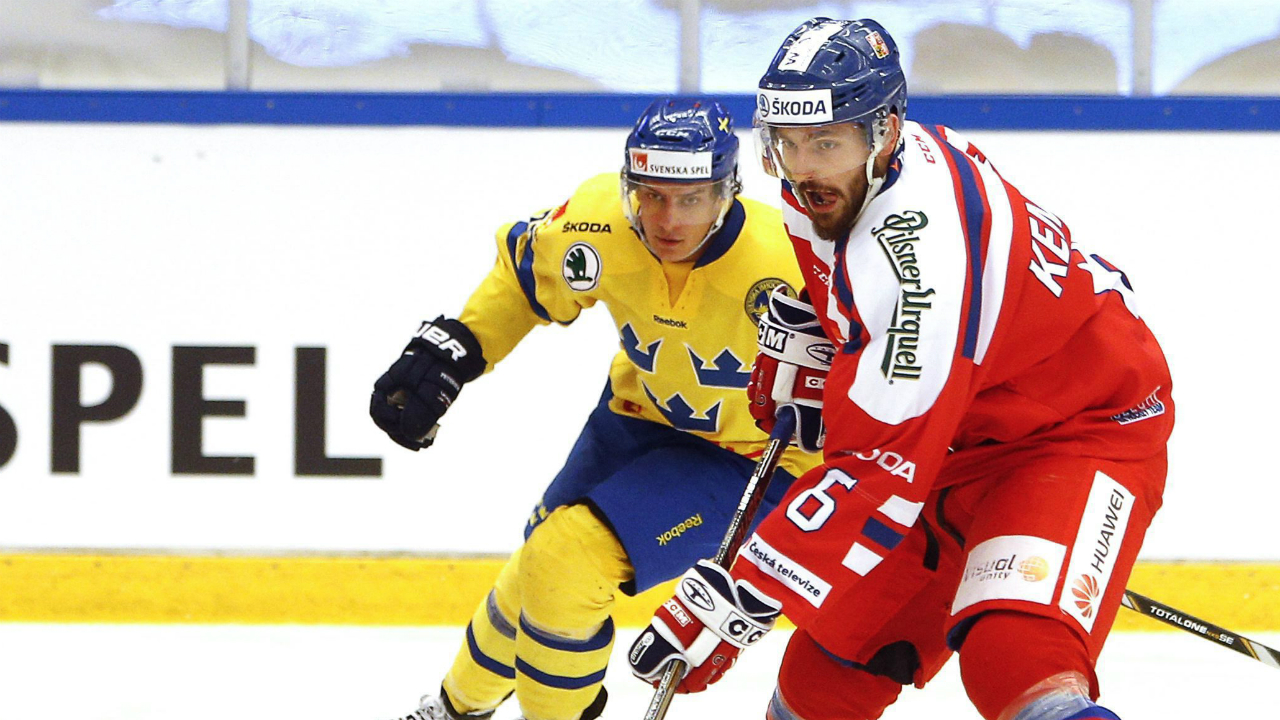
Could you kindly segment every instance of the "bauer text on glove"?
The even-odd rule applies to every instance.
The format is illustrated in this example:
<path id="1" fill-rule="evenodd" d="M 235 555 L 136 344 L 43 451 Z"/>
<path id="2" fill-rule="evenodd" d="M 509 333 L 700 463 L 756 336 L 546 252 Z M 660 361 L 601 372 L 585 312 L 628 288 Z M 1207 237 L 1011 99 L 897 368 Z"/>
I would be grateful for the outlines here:
<path id="1" fill-rule="evenodd" d="M 442 316 L 430 322 L 424 321 L 418 332 L 405 348 L 402 354 L 375 383 L 370 405 L 370 414 L 374 422 L 397 443 L 414 451 L 430 446 L 434 440 L 440 419 L 460 393 L 463 384 L 473 380 L 484 372 L 486 365 L 479 342 L 463 323 Z"/>

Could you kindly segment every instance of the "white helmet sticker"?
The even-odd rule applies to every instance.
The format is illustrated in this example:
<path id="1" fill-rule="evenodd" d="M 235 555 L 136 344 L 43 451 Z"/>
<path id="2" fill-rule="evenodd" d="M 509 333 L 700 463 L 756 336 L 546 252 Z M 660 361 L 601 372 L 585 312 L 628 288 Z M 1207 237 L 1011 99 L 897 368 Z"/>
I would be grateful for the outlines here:
<path id="1" fill-rule="evenodd" d="M 629 150 L 630 171 L 636 174 L 653 177 L 677 179 L 708 179 L 712 178 L 713 153 L 708 151 L 700 152 L 685 152 L 651 149 L 639 149 L 633 148 Z"/>
<path id="2" fill-rule="evenodd" d="M 776 90 L 761 88 L 757 97 L 757 108 L 760 121 L 772 125 L 803 125 L 828 123 L 833 121 L 831 90 L 827 88 L 812 90 Z"/>
<path id="3" fill-rule="evenodd" d="M 832 36 L 845 28 L 848 22 L 828 22 L 816 26 L 807 30 L 794 40 L 787 48 L 786 55 L 778 66 L 778 70 L 789 70 L 803 72 L 811 65 L 817 53 Z"/>

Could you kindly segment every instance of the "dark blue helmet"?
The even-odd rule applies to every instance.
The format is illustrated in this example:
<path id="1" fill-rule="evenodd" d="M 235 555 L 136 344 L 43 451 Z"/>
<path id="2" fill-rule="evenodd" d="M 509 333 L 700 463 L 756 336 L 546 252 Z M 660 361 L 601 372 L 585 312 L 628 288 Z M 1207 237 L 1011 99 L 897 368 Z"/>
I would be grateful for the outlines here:
<path id="1" fill-rule="evenodd" d="M 787 37 L 760 80 L 756 122 L 771 125 L 812 125 L 839 122 L 861 123 L 869 128 L 893 112 L 904 121 L 907 101 L 906 83 L 896 43 L 884 28 L 874 20 L 833 20 L 819 16 L 803 23 Z"/>
<path id="2" fill-rule="evenodd" d="M 731 116 L 720 104 L 713 101 L 685 99 L 659 99 L 651 104 L 640 117 L 626 141 L 626 154 L 623 172 L 624 178 L 639 180 L 647 179 L 668 182 L 704 182 L 730 179 L 736 184 L 739 141 L 735 135 Z"/>
<path id="3" fill-rule="evenodd" d="M 654 194 L 654 186 L 671 183 L 711 183 L 715 202 L 709 227 L 701 241 L 690 250 L 688 257 L 694 257 L 721 227 L 741 188 L 737 166 L 739 142 L 735 134 L 731 117 L 723 107 L 714 101 L 687 99 L 661 99 L 652 103 L 640 117 L 626 141 L 626 154 L 621 175 L 621 191 L 625 214 L 640 239 L 656 257 L 663 258 L 663 253 L 653 247 L 644 229 L 642 196 Z"/>

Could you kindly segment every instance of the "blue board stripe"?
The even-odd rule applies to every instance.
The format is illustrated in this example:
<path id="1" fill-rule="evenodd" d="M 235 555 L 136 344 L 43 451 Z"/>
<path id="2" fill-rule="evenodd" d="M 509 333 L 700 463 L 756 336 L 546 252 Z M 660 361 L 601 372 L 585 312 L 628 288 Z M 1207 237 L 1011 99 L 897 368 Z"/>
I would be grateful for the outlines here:
<path id="1" fill-rule="evenodd" d="M 656 95 L 600 93 L 432 93 L 76 90 L 0 89 L 0 121 L 303 125 L 428 125 L 488 127 L 629 127 Z M 1280 97 L 1224 97 L 1022 96 L 994 95 L 990 96 L 916 96 L 911 99 L 908 118 L 928 124 L 940 123 L 959 129 L 988 130 L 1126 130 L 1171 131 L 1193 130 L 1280 131 Z M 709 94 L 727 107 L 743 129 L 748 126 L 756 104 L 752 94 Z"/>

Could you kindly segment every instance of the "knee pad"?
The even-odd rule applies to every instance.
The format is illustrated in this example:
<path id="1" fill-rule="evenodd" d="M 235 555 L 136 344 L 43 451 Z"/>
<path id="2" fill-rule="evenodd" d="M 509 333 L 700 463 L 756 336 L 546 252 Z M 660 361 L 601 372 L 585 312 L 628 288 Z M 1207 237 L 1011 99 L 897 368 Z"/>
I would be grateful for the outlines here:
<path id="1" fill-rule="evenodd" d="M 960 650 L 961 677 L 969 697 L 983 718 L 990 720 L 1065 720 L 1077 711 L 1093 705 L 1091 699 L 1096 697 L 1097 685 L 1092 658 L 1080 637 L 1062 621 L 1013 611 L 993 611 L 979 617 L 968 633 Z M 1029 709 L 1032 702 L 1057 692 L 1056 699 L 1048 699 L 1042 709 Z M 1033 713 L 1023 717 L 1023 710 Z"/>
<path id="2" fill-rule="evenodd" d="M 521 608 L 524 615 L 538 628 L 571 639 L 584 640 L 595 635 L 609 617 L 619 585 L 635 575 L 625 551 L 611 530 L 585 504 L 556 508 L 532 533 L 522 549 L 518 575 Z"/>
<path id="3" fill-rule="evenodd" d="M 610 529 L 584 504 L 557 508 L 534 530 L 522 548 L 518 578 L 521 611 L 515 645 L 516 693 L 525 716 L 535 720 L 555 720 L 587 717 L 603 699 L 602 685 L 614 638 L 614 629 L 610 614 L 619 585 L 634 575 L 624 550 Z"/>
<path id="4" fill-rule="evenodd" d="M 802 630 L 795 630 L 787 647 L 779 674 L 778 686 L 766 715 L 769 720 L 875 720 L 896 700 L 903 684 L 832 656 Z"/>

